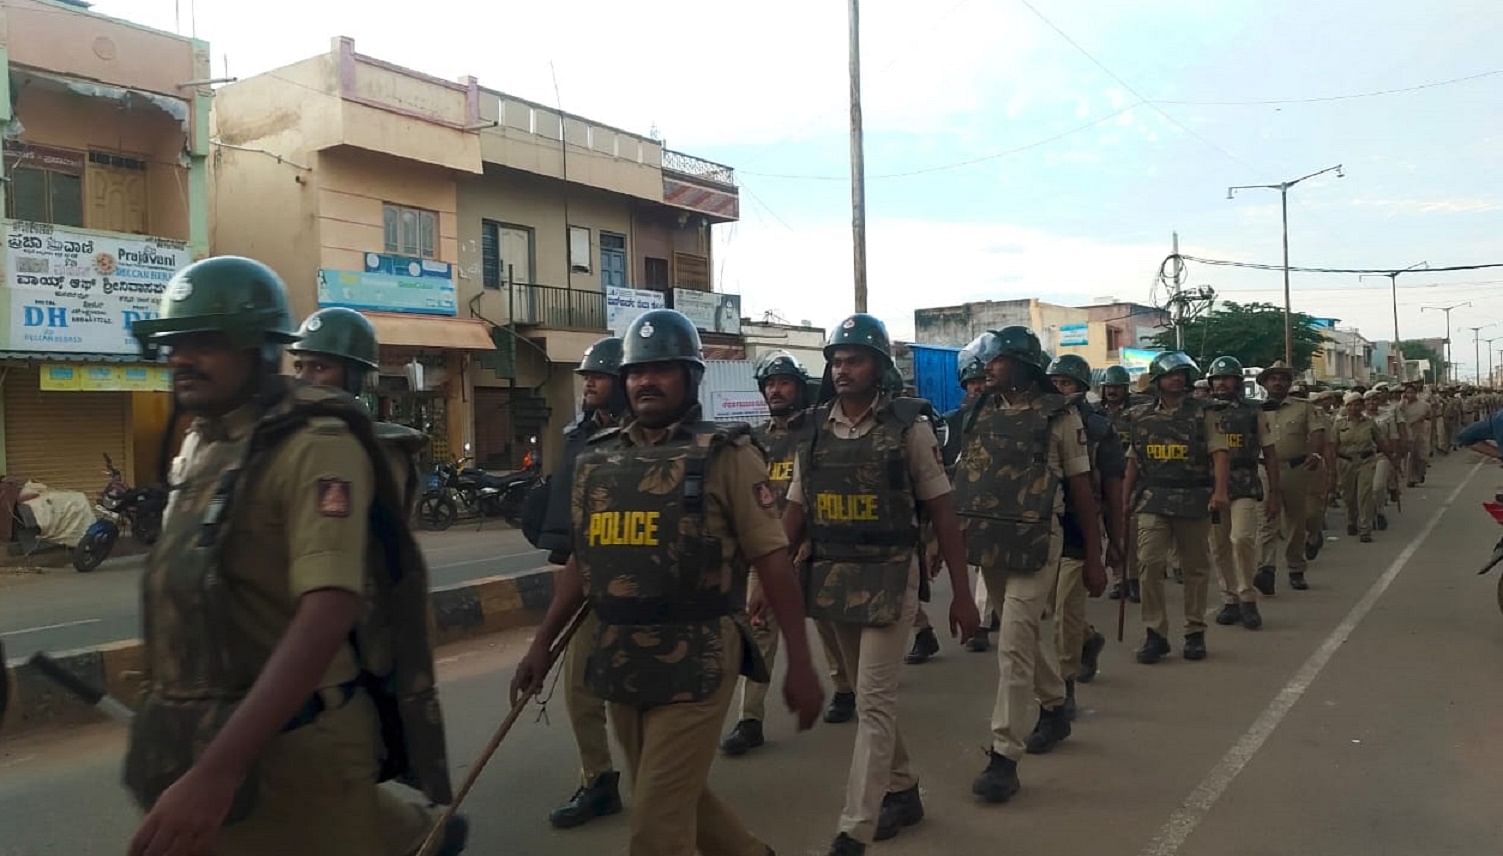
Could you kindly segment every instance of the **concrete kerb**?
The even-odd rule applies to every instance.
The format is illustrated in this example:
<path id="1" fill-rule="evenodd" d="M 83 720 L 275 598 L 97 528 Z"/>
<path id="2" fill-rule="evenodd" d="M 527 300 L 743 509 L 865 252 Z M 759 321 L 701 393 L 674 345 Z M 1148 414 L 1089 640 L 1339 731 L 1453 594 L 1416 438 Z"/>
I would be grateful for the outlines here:
<path id="1" fill-rule="evenodd" d="M 547 566 L 513 576 L 488 577 L 433 589 L 430 595 L 430 634 L 436 646 L 519 627 L 540 623 L 552 598 L 555 567 Z M 10 683 L 10 701 L 0 726 L 0 739 L 45 725 L 68 725 L 98 721 L 103 716 L 69 694 L 21 658 L 5 663 L 5 679 Z M 89 685 L 102 688 L 127 705 L 134 706 L 140 701 L 144 671 L 142 642 L 137 638 L 89 648 L 52 654 L 57 661 Z"/>

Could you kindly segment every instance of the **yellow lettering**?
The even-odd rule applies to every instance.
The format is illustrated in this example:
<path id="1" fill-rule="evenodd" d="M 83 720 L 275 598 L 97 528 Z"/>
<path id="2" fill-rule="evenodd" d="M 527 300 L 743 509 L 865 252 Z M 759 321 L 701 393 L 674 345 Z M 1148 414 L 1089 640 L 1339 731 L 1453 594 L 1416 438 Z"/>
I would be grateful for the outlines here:
<path id="1" fill-rule="evenodd" d="M 1188 445 L 1167 443 L 1148 443 L 1145 450 L 1147 457 L 1151 460 L 1163 462 L 1174 461 L 1188 461 L 1190 457 L 1190 450 Z"/>
<path id="2" fill-rule="evenodd" d="M 873 494 L 845 494 L 821 493 L 816 496 L 816 519 L 822 523 L 861 522 L 878 522 L 877 507 L 877 496 Z"/>
<path id="3" fill-rule="evenodd" d="M 775 461 L 770 464 L 769 469 L 769 480 L 776 482 L 790 482 L 792 477 L 793 465 L 793 460 L 786 461 Z"/>
<path id="4" fill-rule="evenodd" d="M 1239 449 L 1243 447 L 1244 443 L 1243 435 L 1239 433 L 1233 433 L 1227 435 L 1229 449 Z"/>
<path id="5" fill-rule="evenodd" d="M 591 514 L 586 541 L 591 546 L 647 546 L 654 547 L 659 545 L 659 529 L 660 511 L 633 511 L 629 512 L 595 512 Z"/>

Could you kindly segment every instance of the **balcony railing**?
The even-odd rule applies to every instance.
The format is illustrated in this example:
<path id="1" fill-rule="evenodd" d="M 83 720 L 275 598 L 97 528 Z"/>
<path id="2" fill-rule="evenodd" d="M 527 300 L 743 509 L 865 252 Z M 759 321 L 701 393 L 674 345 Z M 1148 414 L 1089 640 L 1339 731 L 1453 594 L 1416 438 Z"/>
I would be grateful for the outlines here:
<path id="1" fill-rule="evenodd" d="M 607 330 L 607 319 L 605 295 L 599 291 L 533 284 L 517 283 L 502 287 L 511 291 L 506 297 L 514 323 L 523 326 L 538 326 L 557 329 Z"/>
<path id="2" fill-rule="evenodd" d="M 679 152 L 665 149 L 662 154 L 662 169 L 705 181 L 733 188 L 736 186 L 733 168 Z"/>

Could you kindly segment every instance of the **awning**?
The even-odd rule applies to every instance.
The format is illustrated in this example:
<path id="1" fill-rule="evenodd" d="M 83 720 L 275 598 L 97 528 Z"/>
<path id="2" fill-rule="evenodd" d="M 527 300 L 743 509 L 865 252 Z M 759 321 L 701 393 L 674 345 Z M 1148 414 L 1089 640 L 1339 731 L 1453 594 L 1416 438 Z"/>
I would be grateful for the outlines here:
<path id="1" fill-rule="evenodd" d="M 144 90 L 115 85 L 23 67 L 14 70 L 47 88 L 86 97 L 97 98 L 115 102 L 123 107 L 148 106 L 160 111 L 176 120 L 183 129 L 185 134 L 189 132 L 190 109 L 189 100 Z"/>
<path id="2" fill-rule="evenodd" d="M 491 351 L 495 348 L 487 325 L 480 320 L 370 312 L 364 313 L 376 329 L 378 340 L 382 346 L 394 346 L 457 350 Z"/>

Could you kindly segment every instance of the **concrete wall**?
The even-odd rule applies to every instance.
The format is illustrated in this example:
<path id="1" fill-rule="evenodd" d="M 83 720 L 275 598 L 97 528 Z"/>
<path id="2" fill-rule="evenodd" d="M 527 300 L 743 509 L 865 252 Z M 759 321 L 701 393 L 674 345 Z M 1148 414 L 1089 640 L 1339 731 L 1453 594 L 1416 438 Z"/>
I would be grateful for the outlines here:
<path id="1" fill-rule="evenodd" d="M 75 6 L 42 0 L 6 0 L 0 18 L 11 63 L 182 98 L 191 91 L 180 88 L 178 84 L 197 79 L 194 40 L 83 11 Z"/>
<path id="2" fill-rule="evenodd" d="M 741 327 L 746 348 L 746 358 L 755 363 L 765 354 L 776 351 L 787 351 L 802 362 L 811 375 L 822 376 L 825 364 L 823 349 L 826 333 L 823 329 L 791 325 L 744 322 Z"/>

